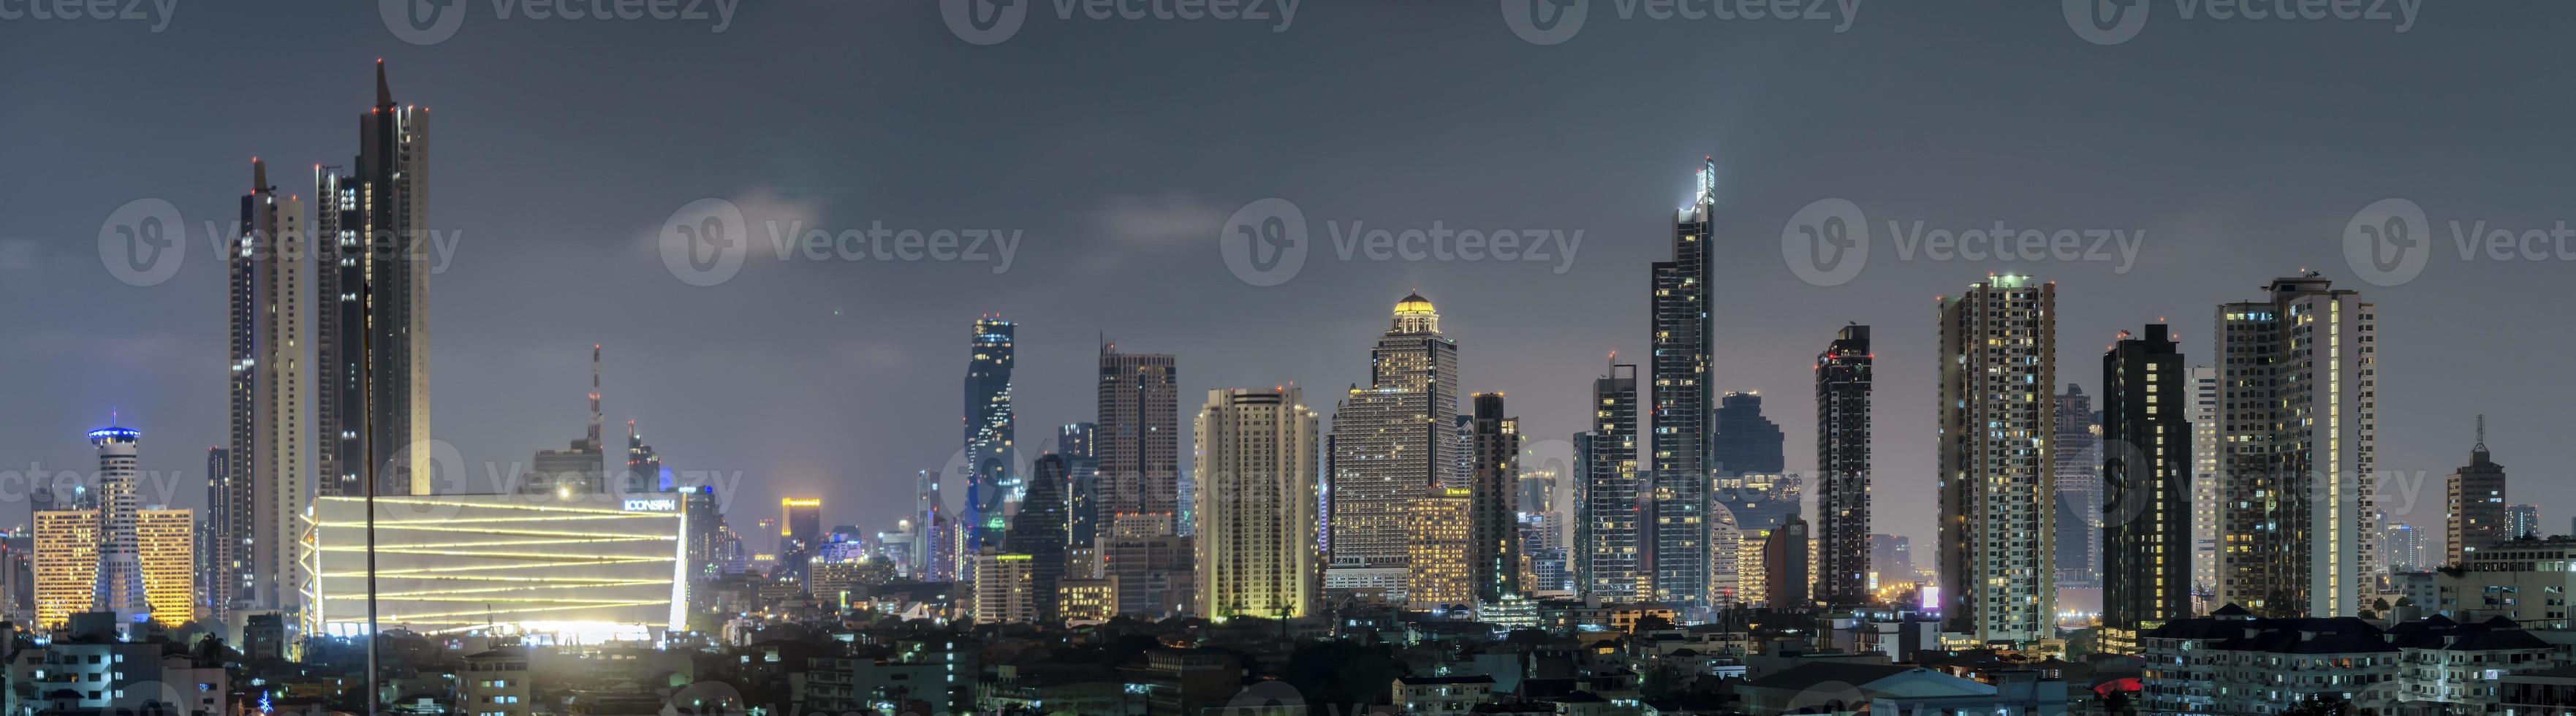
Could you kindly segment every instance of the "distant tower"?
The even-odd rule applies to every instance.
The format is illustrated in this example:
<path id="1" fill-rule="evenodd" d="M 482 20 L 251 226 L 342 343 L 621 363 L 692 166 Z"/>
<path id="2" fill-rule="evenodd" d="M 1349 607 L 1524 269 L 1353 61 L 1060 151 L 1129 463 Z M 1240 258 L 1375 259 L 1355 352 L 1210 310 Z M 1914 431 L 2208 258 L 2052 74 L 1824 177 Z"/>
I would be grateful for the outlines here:
<path id="1" fill-rule="evenodd" d="M 2376 507 L 2376 395 L 2388 387 L 2377 383 L 2375 305 L 2363 301 L 2358 291 L 2334 289 L 2328 280 L 2311 274 L 2272 280 L 2263 300 L 2222 304 L 2216 308 L 2220 419 L 2220 471 L 2225 484 L 2220 510 L 2223 550 L 2217 604 L 2235 603 L 2259 616 L 2353 616 L 2377 596 L 2379 522 Z"/>
<path id="2" fill-rule="evenodd" d="M 2477 422 L 2476 441 L 2472 449 L 2470 463 L 2445 478 L 2447 529 L 2445 566 L 2465 567 L 2469 554 L 2519 536 L 2509 523 L 2511 515 L 2508 505 L 2508 480 L 2505 467 L 2493 462 L 2485 440 L 2484 416 L 2480 415 Z"/>
<path id="3" fill-rule="evenodd" d="M 231 430 L 223 468 L 216 472 L 204 530 L 211 535 L 202 558 L 219 566 L 202 584 L 216 617 L 241 609 L 295 609 L 303 585 L 299 519 L 310 489 L 306 448 L 313 426 L 307 423 L 314 376 L 305 355 L 314 317 L 313 274 L 302 199 L 280 195 L 268 182 L 263 162 L 252 160 L 252 190 L 241 198 L 240 230 L 227 257 L 230 283 Z"/>
<path id="4" fill-rule="evenodd" d="M 2191 392 L 2188 364 L 2165 323 L 2145 325 L 2143 336 L 2123 336 L 2104 357 L 2100 480 L 2105 494 L 2101 533 L 2105 645 L 2120 653 L 2137 653 L 2139 633 L 2192 614 L 2190 554 L 2176 548 L 2189 542 L 2193 502 L 2189 487 L 2194 465 L 2188 413 L 2174 407 L 2186 404 Z"/>
<path id="5" fill-rule="evenodd" d="M 1337 407 L 1332 426 L 1330 563 L 1326 589 L 1385 587 L 1390 598 L 1401 592 L 1410 558 L 1405 518 L 1409 507 L 1437 486 L 1461 486 L 1459 443 L 1456 439 L 1458 345 L 1440 332 L 1438 313 L 1431 302 L 1416 293 L 1397 302 L 1390 323 L 1371 351 L 1371 378 L 1368 386 L 1352 386 Z"/>
<path id="6" fill-rule="evenodd" d="M 1818 491 L 1816 599 L 1835 606 L 1859 606 L 1870 602 L 1872 504 L 1871 500 L 1873 365 L 1868 326 L 1850 325 L 1843 328 L 1815 361 Z"/>
<path id="7" fill-rule="evenodd" d="M 1012 377 L 1015 364 L 1015 324 L 989 315 L 975 321 L 970 342 L 970 364 L 964 380 L 964 453 L 969 471 L 965 515 L 965 550 L 970 556 L 988 544 L 998 546 L 1006 526 L 1006 503 L 1016 504 L 1018 477 L 1012 471 L 1015 414 L 1012 399 Z"/>
<path id="8" fill-rule="evenodd" d="M 1471 431 L 1471 474 L 1466 486 L 1472 491 L 1470 513 L 1469 578 L 1479 603 L 1489 603 L 1526 594 L 1520 581 L 1522 548 L 1518 536 L 1518 497 L 1520 437 L 1517 418 L 1506 416 L 1504 393 L 1479 393 L 1472 396 Z"/>
<path id="9" fill-rule="evenodd" d="M 1695 174 L 1695 196 L 1677 212 L 1672 229 L 1672 259 L 1651 264 L 1650 399 L 1651 403 L 1650 466 L 1651 499 L 1643 522 L 1651 532 L 1644 566 L 1650 579 L 1652 601 L 1669 604 L 1687 614 L 1701 613 L 1709 604 L 1709 525 L 1703 520 L 1711 501 L 1709 484 L 1717 465 L 1710 464 L 1715 431 L 1709 418 L 1712 407 L 1713 338 L 1710 327 L 1714 257 L 1709 247 L 1713 227 L 1715 166 L 1712 158 Z"/>
<path id="10" fill-rule="evenodd" d="M 1314 549 L 1320 428 L 1317 414 L 1302 403 L 1302 391 L 1294 388 L 1212 390 L 1194 421 L 1194 471 L 1201 478 L 1194 559 L 1197 601 L 1204 616 L 1219 618 L 1242 616 L 1282 619 L 1312 616 L 1318 604 L 1320 566 Z"/>
<path id="11" fill-rule="evenodd" d="M 2052 472 L 2057 496 L 2054 522 L 2057 544 L 2055 568 L 2058 586 L 2074 588 L 2100 587 L 2102 491 L 2100 435 L 2092 400 L 2076 383 L 2068 382 L 2062 392 L 2052 396 L 2054 431 Z"/>
<path id="12" fill-rule="evenodd" d="M 1591 430 L 1575 435 L 1577 455 L 1575 564 L 1575 586 L 1582 595 L 1610 601 L 1638 601 L 1652 593 L 1642 561 L 1644 533 L 1642 481 L 1638 463 L 1638 394 L 1637 365 L 1612 363 L 1605 374 L 1594 380 L 1591 395 Z"/>
<path id="13" fill-rule="evenodd" d="M 1064 498 L 1066 511 L 1067 574 L 1069 578 L 1096 579 L 1097 543 L 1101 521 L 1098 475 L 1099 467 L 1095 444 L 1096 424 L 1091 422 L 1076 422 L 1059 427 L 1056 452 L 1066 460 L 1068 475 Z"/>
<path id="14" fill-rule="evenodd" d="M 2219 469 L 2221 448 L 2218 412 L 2218 373 L 2214 367 L 2204 365 L 2191 368 L 2192 482 L 2191 549 L 2192 590 L 2196 600 L 2195 611 L 2203 614 L 2221 606 L 2209 603 L 2216 597 L 2220 572 L 2220 504 L 2223 494 Z"/>
<path id="15" fill-rule="evenodd" d="M 2053 411 L 2048 408 L 2051 388 L 2058 384 L 2054 368 L 2054 284 L 2006 274 L 1972 285 L 1964 295 L 1940 301 L 1938 369 L 1939 564 L 1942 611 L 1949 631 L 1965 633 L 1978 642 L 2032 643 L 2055 636 L 2053 440 Z"/>
<path id="16" fill-rule="evenodd" d="M 137 521 L 139 509 L 137 455 L 140 432 L 119 426 L 91 431 L 88 435 L 99 456 L 98 565 L 92 607 L 94 611 L 115 612 L 120 628 L 148 620 L 150 616 L 138 547 Z"/>
<path id="17" fill-rule="evenodd" d="M 1068 480 L 1068 463 L 1061 455 L 1045 455 L 1033 463 L 1026 496 L 1005 537 L 1004 552 L 1029 555 L 1033 563 L 1030 570 L 1032 598 L 1039 623 L 1054 623 L 1057 619 L 1056 587 L 1066 572 L 1066 515 L 1063 497 Z"/>
<path id="18" fill-rule="evenodd" d="M 427 374 L 430 234 L 427 213 L 429 178 L 427 110 L 395 104 L 379 60 L 375 104 L 360 120 L 360 148 L 352 167 L 316 166 L 317 208 L 314 224 L 319 268 L 317 272 L 315 424 L 317 470 L 323 495 L 360 496 L 368 493 L 361 480 L 375 472 L 381 496 L 432 493 L 431 450 L 410 448 L 430 441 L 430 397 Z M 403 464 L 368 466 L 366 451 L 371 436 L 376 461 L 408 458 Z"/>

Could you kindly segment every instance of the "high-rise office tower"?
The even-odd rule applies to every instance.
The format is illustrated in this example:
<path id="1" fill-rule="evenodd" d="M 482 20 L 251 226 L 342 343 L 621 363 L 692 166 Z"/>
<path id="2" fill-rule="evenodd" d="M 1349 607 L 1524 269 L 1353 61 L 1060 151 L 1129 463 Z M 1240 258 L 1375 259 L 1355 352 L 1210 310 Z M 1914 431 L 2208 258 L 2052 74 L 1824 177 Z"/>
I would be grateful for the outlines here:
<path id="1" fill-rule="evenodd" d="M 582 497 L 606 494 L 610 488 L 605 469 L 600 384 L 601 346 L 594 343 L 592 357 L 592 384 L 589 394 L 589 418 L 584 438 L 570 441 L 566 448 L 541 450 L 534 454 L 529 474 L 518 490 L 521 494 L 550 496 L 559 500 L 570 500 Z"/>
<path id="2" fill-rule="evenodd" d="M 969 472 L 967 488 L 965 551 L 971 555 L 989 543 L 998 546 L 1006 526 L 1006 505 L 1018 502 L 1019 476 L 1012 473 L 1015 416 L 1012 400 L 1012 376 L 1015 363 L 1015 325 L 989 315 L 977 318 L 970 339 L 970 363 L 963 382 L 963 452 Z"/>
<path id="3" fill-rule="evenodd" d="M 1371 379 L 1367 386 L 1352 386 L 1335 412 L 1332 430 L 1330 564 L 1327 589 L 1385 586 L 1398 593 L 1408 564 L 1406 508 L 1434 487 L 1463 485 L 1456 436 L 1458 346 L 1440 333 L 1438 315 L 1432 303 L 1415 293 L 1396 303 L 1391 322 L 1372 350 Z"/>
<path id="4" fill-rule="evenodd" d="M 1522 549 L 1517 534 L 1520 436 L 1517 418 L 1506 416 L 1503 393 L 1479 393 L 1472 396 L 1471 461 L 1467 487 L 1471 490 L 1470 541 L 1467 554 L 1470 580 L 1477 600 L 1494 603 L 1507 596 L 1524 595 L 1520 579 Z"/>
<path id="5" fill-rule="evenodd" d="M 2510 523 L 2510 510 L 2507 504 L 2508 480 L 2506 468 L 2493 462 L 2484 438 L 2484 419 L 2480 415 L 2476 441 L 2472 449 L 2469 463 L 2444 478 L 2446 523 L 2445 566 L 2466 567 L 2469 554 L 2522 535 Z"/>
<path id="6" fill-rule="evenodd" d="M 1407 610 L 1430 611 L 1473 606 L 1474 592 L 1468 555 L 1472 539 L 1472 489 L 1463 487 L 1431 487 L 1424 495 L 1402 507 L 1408 557 L 1404 595 Z"/>
<path id="7" fill-rule="evenodd" d="M 432 240 L 427 219 L 429 178 L 427 110 L 395 104 L 379 60 L 375 106 L 360 118 L 360 149 L 352 167 L 317 166 L 316 254 L 317 336 L 314 437 L 321 495 L 365 496 L 365 476 L 375 474 L 378 495 L 432 494 L 431 449 L 413 449 L 430 441 L 427 310 Z"/>
<path id="8" fill-rule="evenodd" d="M 1037 620 L 1046 623 L 1056 621 L 1056 586 L 1066 572 L 1066 516 L 1063 494 L 1068 481 L 1068 463 L 1061 455 L 1045 455 L 1032 464 L 1025 497 L 1007 532 L 1002 546 L 1006 552 L 1029 555 L 1033 560 L 1030 572 Z"/>
<path id="9" fill-rule="evenodd" d="M 1098 483 L 1099 464 L 1095 447 L 1095 422 L 1077 422 L 1061 426 L 1058 431 L 1056 452 L 1066 460 L 1068 475 L 1064 496 L 1066 509 L 1067 578 L 1096 579 L 1095 568 L 1098 560 L 1096 545 L 1100 522 Z"/>
<path id="10" fill-rule="evenodd" d="M 2100 473 L 2100 427 L 2096 422 L 2092 401 L 2076 383 L 2069 382 L 2062 393 L 2052 395 L 2054 438 L 2052 471 L 2056 494 L 2053 522 L 2058 548 L 2055 554 L 2056 581 L 2059 587 L 2086 588 L 2101 587 L 2101 521 L 2103 498 Z"/>
<path id="11" fill-rule="evenodd" d="M 241 200 L 238 233 L 228 254 L 231 429 L 225 455 L 231 462 L 215 475 L 216 491 L 208 505 L 209 561 L 224 566 L 203 585 L 219 617 L 241 608 L 292 609 L 302 582 L 298 517 L 307 497 L 307 402 L 313 388 L 312 365 L 305 358 L 314 291 L 304 206 L 299 197 L 283 197 L 268 183 L 264 163 L 254 159 L 252 189 Z"/>
<path id="12" fill-rule="evenodd" d="M 150 614 L 139 555 L 137 529 L 139 509 L 137 454 L 140 432 L 119 426 L 90 431 L 88 437 L 98 451 L 100 504 L 97 511 L 98 563 L 91 611 L 115 612 L 119 626 L 134 624 Z"/>
<path id="13" fill-rule="evenodd" d="M 2428 563 L 2426 545 L 2429 540 L 2423 531 L 2401 522 L 2387 524 L 2383 531 L 2382 546 L 2383 550 L 2382 563 L 2387 565 L 2388 571 L 2397 573 L 2430 571 L 2435 565 Z"/>
<path id="14" fill-rule="evenodd" d="M 1802 480 L 1785 472 L 1785 437 L 1776 424 L 1763 415 L 1762 397 L 1756 392 L 1729 391 L 1719 396 L 1718 408 L 1711 415 L 1716 433 L 1712 438 L 1712 483 L 1711 502 L 1728 510 L 1741 529 L 1757 532 L 1771 530 L 1802 510 Z"/>
<path id="15" fill-rule="evenodd" d="M 2103 582 L 2105 644 L 2124 653 L 2135 653 L 2139 633 L 2171 620 L 2192 616 L 2190 591 L 2192 435 L 2189 369 L 2175 339 L 2162 323 L 2146 325 L 2142 336 L 2123 335 L 2104 356 L 2100 481 L 2104 489 Z"/>
<path id="16" fill-rule="evenodd" d="M 1318 414 L 1305 405 L 1299 388 L 1212 390 L 1194 421 L 1194 474 L 1198 475 L 1194 563 L 1199 612 L 1211 618 L 1246 616 L 1283 619 L 1312 615 L 1317 607 L 1321 576 L 1315 544 L 1320 427 Z"/>
<path id="17" fill-rule="evenodd" d="M 2220 528 L 2219 505 L 2221 501 L 2218 376 L 2216 368 L 2204 365 L 2191 368 L 2192 401 L 2191 405 L 2193 474 L 2191 485 L 2192 512 L 2191 517 L 2192 547 L 2191 556 L 2192 590 L 2196 600 L 2195 611 L 2200 614 L 2214 611 L 2218 605 L 2208 603 L 2216 598 L 2220 570 Z"/>
<path id="18" fill-rule="evenodd" d="M 1578 469 L 1576 506 L 1575 579 L 1579 593 L 1612 601 L 1635 601 L 1652 594 L 1644 567 L 1641 478 L 1638 472 L 1638 397 L 1637 365 L 1612 363 L 1607 373 L 1593 380 L 1591 430 L 1575 436 Z"/>
<path id="19" fill-rule="evenodd" d="M 949 581 L 955 578 L 955 563 L 935 558 L 935 554 L 954 554 L 937 540 L 942 515 L 946 509 L 940 489 L 942 474 L 938 469 L 925 469 L 917 473 L 916 503 L 911 514 L 916 526 L 912 562 L 915 566 L 914 580 L 935 582 Z"/>
<path id="20" fill-rule="evenodd" d="M 1708 159 L 1695 176 L 1696 193 L 1690 203 L 1679 210 L 1672 229 L 1673 260 L 1652 263 L 1650 357 L 1651 433 L 1649 437 L 1651 488 L 1647 525 L 1652 532 L 1644 567 L 1649 570 L 1653 600 L 1690 613 L 1706 608 L 1709 564 L 1708 527 L 1703 518 L 1709 507 L 1712 471 L 1709 454 L 1714 430 L 1707 417 L 1713 407 L 1711 388 L 1713 344 L 1710 328 L 1712 255 L 1708 248 L 1714 204 L 1715 165 Z"/>
<path id="21" fill-rule="evenodd" d="M 135 528 L 139 570 L 144 586 L 144 602 L 152 621 L 166 628 L 175 629 L 198 617 L 197 608 L 199 600 L 195 553 L 197 525 L 192 510 L 153 507 L 137 511 Z"/>
<path id="22" fill-rule="evenodd" d="M 1817 358 L 1814 366 L 1817 420 L 1818 518 L 1816 527 L 1818 600 L 1834 606 L 1858 606 L 1870 602 L 1871 532 L 1873 356 L 1868 326 L 1847 325 Z"/>
<path id="23" fill-rule="evenodd" d="M 2234 603 L 2258 615 L 2351 616 L 2376 597 L 2378 510 L 2374 494 L 2377 386 L 2375 305 L 2362 301 L 2358 291 L 2333 289 L 2329 280 L 2312 275 L 2272 280 L 2264 300 L 2224 304 L 2216 308 L 2220 403 L 2221 565 L 2219 604 Z"/>
<path id="24" fill-rule="evenodd" d="M 1977 641 L 2031 642 L 2053 637 L 2055 614 L 2052 453 L 2053 415 L 2049 390 L 2057 384 L 2054 368 L 2054 283 L 2005 274 L 1971 286 L 1965 294 L 1939 303 L 1938 461 L 1939 471 L 1939 584 L 1948 631 L 1967 633 Z"/>
<path id="25" fill-rule="evenodd" d="M 1101 345 L 1095 440 L 1100 463 L 1097 549 L 1106 575 L 1117 579 L 1118 610 L 1123 614 L 1185 614 L 1192 598 L 1192 546 L 1179 534 L 1178 396 L 1175 358 L 1168 354 L 1121 354 L 1113 343 Z"/>
<path id="26" fill-rule="evenodd" d="M 781 516 L 778 522 L 779 535 L 776 563 L 801 576 L 805 566 L 822 543 L 823 533 L 820 514 L 822 506 L 822 499 L 789 497 L 780 499 Z"/>
<path id="27" fill-rule="evenodd" d="M 1802 516 L 1792 513 L 1779 528 L 1768 531 L 1762 550 L 1764 585 L 1767 594 L 1765 601 L 1773 610 L 1806 611 L 1814 607 L 1808 590 L 1809 582 L 1810 526 Z"/>
<path id="28" fill-rule="evenodd" d="M 664 474 L 661 459 L 651 446 L 645 443 L 636 427 L 636 421 L 631 420 L 627 422 L 628 434 L 624 494 L 636 494 L 648 492 L 673 492 L 683 486 L 674 485 Z"/>
<path id="29" fill-rule="evenodd" d="M 2514 504 L 2507 509 L 2507 534 L 2509 539 L 2516 539 L 2539 536 L 2540 517 L 2538 507 L 2531 504 Z"/>

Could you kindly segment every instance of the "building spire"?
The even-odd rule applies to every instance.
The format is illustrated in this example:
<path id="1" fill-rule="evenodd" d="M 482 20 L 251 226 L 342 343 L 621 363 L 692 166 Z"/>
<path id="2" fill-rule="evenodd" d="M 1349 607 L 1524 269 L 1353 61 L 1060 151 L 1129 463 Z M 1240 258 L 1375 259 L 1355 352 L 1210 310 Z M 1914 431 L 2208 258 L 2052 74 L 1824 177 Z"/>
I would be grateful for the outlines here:
<path id="1" fill-rule="evenodd" d="M 270 190 L 271 188 L 266 179 L 264 162 L 255 156 L 252 161 L 253 167 L 253 193 L 262 193 Z"/>
<path id="2" fill-rule="evenodd" d="M 376 63 L 376 73 L 377 107 L 381 109 L 390 109 L 395 106 L 387 79 L 383 60 L 379 58 Z"/>
<path id="3" fill-rule="evenodd" d="M 601 449 L 603 445 L 600 377 L 601 355 L 601 344 L 594 344 L 592 360 L 593 375 L 592 388 L 588 396 L 590 410 L 587 436 L 588 444 L 592 449 Z M 630 422 L 630 434 L 633 429 Z"/>
<path id="4" fill-rule="evenodd" d="M 2475 440 L 2472 453 L 2482 456 L 2488 454 L 2489 450 L 2485 442 L 2486 432 L 2486 415 L 2480 414 L 2476 417 Z"/>

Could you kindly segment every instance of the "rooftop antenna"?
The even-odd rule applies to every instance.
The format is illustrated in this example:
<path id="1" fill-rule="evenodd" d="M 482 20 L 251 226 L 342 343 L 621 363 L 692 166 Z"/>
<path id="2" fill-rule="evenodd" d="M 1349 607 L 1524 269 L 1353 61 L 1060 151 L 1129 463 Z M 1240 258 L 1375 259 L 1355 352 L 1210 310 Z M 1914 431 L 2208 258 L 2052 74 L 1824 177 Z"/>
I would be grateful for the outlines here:
<path id="1" fill-rule="evenodd" d="M 2489 452 L 2485 442 L 2486 432 L 2486 416 L 2480 413 L 2476 418 L 2475 438 L 2476 442 L 2473 448 L 2474 452 L 2482 454 Z"/>
<path id="2" fill-rule="evenodd" d="M 589 420 L 587 436 L 587 446 L 594 450 L 602 450 L 602 437 L 601 380 L 601 344 L 594 344 L 592 360 L 593 375 L 592 388 L 589 394 Z"/>

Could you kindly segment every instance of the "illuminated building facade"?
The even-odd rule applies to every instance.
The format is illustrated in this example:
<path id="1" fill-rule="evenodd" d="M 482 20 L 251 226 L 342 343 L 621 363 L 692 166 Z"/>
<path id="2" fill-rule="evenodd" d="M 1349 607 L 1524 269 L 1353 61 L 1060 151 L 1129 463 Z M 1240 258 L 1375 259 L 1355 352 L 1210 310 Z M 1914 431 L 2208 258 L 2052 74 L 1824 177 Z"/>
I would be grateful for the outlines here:
<path id="1" fill-rule="evenodd" d="M 315 451 L 321 495 L 364 496 L 370 435 L 379 461 L 398 461 L 376 477 L 379 495 L 424 495 L 432 492 L 431 450 L 403 450 L 430 442 L 430 394 L 427 374 L 430 241 L 427 213 L 429 178 L 427 110 L 395 104 L 379 60 L 375 105 L 360 118 L 361 144 L 353 166 L 316 166 L 317 208 L 313 225 L 318 266 L 315 273 L 316 315 Z"/>
<path id="2" fill-rule="evenodd" d="M 781 564 L 802 565 L 815 554 L 823 539 L 821 516 L 822 502 L 820 498 L 790 498 L 781 498 L 781 516 L 778 522 L 779 542 L 775 560 Z"/>
<path id="3" fill-rule="evenodd" d="M 2134 653 L 2139 634 L 2169 621 L 2191 616 L 2190 481 L 2193 469 L 2189 367 L 2165 324 L 2149 324 L 2140 337 L 2124 335 L 2103 358 L 2103 461 L 2100 476 L 2106 495 L 2102 537 L 2104 593 L 2103 630 L 2105 647 L 2120 653 Z"/>
<path id="4" fill-rule="evenodd" d="M 1096 423 L 1078 422 L 1060 426 L 1057 438 L 1057 454 L 1065 459 L 1068 476 L 1064 487 L 1067 577 L 1095 578 L 1098 559 L 1096 540 L 1100 532 L 1099 462 L 1095 444 Z"/>
<path id="5" fill-rule="evenodd" d="M 1396 303 L 1390 324 L 1372 350 L 1370 384 L 1351 387 L 1335 413 L 1331 439 L 1328 589 L 1373 582 L 1401 582 L 1409 560 L 1405 516 L 1409 506 L 1428 490 L 1445 485 L 1461 485 L 1462 443 L 1456 440 L 1458 344 L 1440 334 L 1438 314 L 1430 301 L 1414 293 Z"/>
<path id="6" fill-rule="evenodd" d="M 153 621 L 174 629 L 197 617 L 196 608 L 199 598 L 196 564 L 195 513 L 187 509 L 144 509 L 137 512 L 136 531 L 140 570 L 145 590 L 145 600 Z"/>
<path id="7" fill-rule="evenodd" d="M 1872 461 L 1872 412 L 1874 365 L 1869 326 L 1849 325 L 1843 328 L 1814 362 L 1817 421 L 1816 444 L 1819 481 L 1816 534 L 1818 600 L 1834 606 L 1857 606 L 1869 603 L 1871 597 Z"/>
<path id="8" fill-rule="evenodd" d="M 1098 466 L 1094 482 L 1094 556 L 1101 566 L 1094 574 L 1116 577 L 1120 614 L 1175 613 L 1193 596 L 1184 589 L 1192 579 L 1189 544 L 1179 536 L 1179 428 L 1176 359 L 1168 354 L 1122 354 L 1114 344 L 1103 344 L 1098 357 L 1097 413 L 1093 437 Z"/>
<path id="9" fill-rule="evenodd" d="M 1711 455 L 1716 429 L 1709 416 L 1715 404 L 1712 388 L 1713 337 L 1710 326 L 1712 255 L 1709 249 L 1714 208 L 1715 165 L 1711 159 L 1694 175 L 1695 193 L 1689 204 L 1679 209 L 1672 228 L 1672 259 L 1651 264 L 1650 402 L 1649 469 L 1651 492 L 1648 508 L 1645 568 L 1651 588 L 1651 601 L 1672 605 L 1686 614 L 1707 608 L 1709 548 L 1705 515 L 1711 499 L 1709 483 L 1715 469 Z"/>
<path id="10" fill-rule="evenodd" d="M 141 433 L 128 428 L 110 427 L 88 433 L 99 454 L 99 506 L 96 512 L 98 565 L 91 610 L 114 613 L 120 628 L 145 619 L 150 611 L 139 554 L 137 526 L 139 508 L 137 450 Z"/>
<path id="11" fill-rule="evenodd" d="M 1015 415 L 1012 400 L 1012 377 L 1015 364 L 1015 324 L 990 315 L 977 318 L 971 333 L 969 367 L 963 382 L 963 452 L 968 470 L 963 553 L 972 555 L 988 545 L 998 547 L 1006 527 L 1006 503 L 1016 503 L 1020 475 L 1013 474 Z"/>
<path id="12" fill-rule="evenodd" d="M 2215 597 L 2220 571 L 2220 526 L 2219 507 L 2223 492 L 2220 484 L 2219 457 L 2222 449 L 2219 437 L 2218 373 L 2215 368 L 2203 365 L 2191 368 L 2192 404 L 2190 415 L 2192 427 L 2192 503 L 2191 528 L 2193 548 L 2191 558 L 2192 589 L 2196 602 L 2194 612 L 2204 614 L 2215 609 L 2217 605 L 2208 603 Z"/>
<path id="13" fill-rule="evenodd" d="M 676 496 L 633 497 L 605 506 L 536 503 L 512 494 L 379 497 L 376 521 L 380 626 L 430 634 L 480 630 L 488 624 L 503 632 L 558 634 L 563 639 L 595 642 L 611 638 L 643 638 L 662 628 L 684 628 L 688 594 L 684 584 L 686 515 Z M 312 552 L 314 577 L 307 587 L 306 634 L 341 636 L 363 634 L 367 629 L 365 499 L 327 496 L 316 499 Z"/>
<path id="14" fill-rule="evenodd" d="M 1117 593 L 1114 579 L 1065 579 L 1058 583 L 1058 608 L 1060 618 L 1068 622 L 1096 622 L 1105 621 L 1117 615 Z"/>
<path id="15" fill-rule="evenodd" d="M 1642 563 L 1641 480 L 1638 471 L 1638 397 L 1637 365 L 1612 363 L 1607 374 L 1594 379 L 1592 394 L 1592 430 L 1576 435 L 1577 462 L 1582 473 L 1577 478 L 1575 556 L 1575 587 L 1581 595 L 1613 601 L 1634 601 L 1650 593 Z"/>
<path id="16" fill-rule="evenodd" d="M 40 628 L 58 630 L 64 627 L 72 614 L 91 611 L 98 573 L 98 522 L 96 510 L 63 509 L 34 511 L 35 536 L 33 565 L 36 621 Z"/>
<path id="17" fill-rule="evenodd" d="M 1407 535 L 1406 546 L 1410 563 L 1406 585 L 1406 608 L 1415 611 L 1433 611 L 1449 607 L 1472 606 L 1474 597 L 1467 557 L 1472 534 L 1471 514 L 1472 490 L 1464 487 L 1433 488 L 1407 505 L 1401 521 Z"/>
<path id="18" fill-rule="evenodd" d="M 1243 615 L 1271 618 L 1299 618 L 1315 611 L 1321 575 L 1315 548 L 1318 501 L 1319 416 L 1303 403 L 1301 389 L 1213 389 L 1194 421 L 1195 473 L 1198 477 L 1194 562 L 1197 600 L 1205 617 L 1220 618 Z"/>
<path id="19" fill-rule="evenodd" d="M 305 359 L 314 299 L 305 209 L 299 197 L 279 197 L 267 180 L 264 163 L 253 159 L 253 190 L 242 198 L 240 233 L 229 256 L 230 429 L 224 464 L 212 477 L 203 561 L 215 567 L 204 575 L 205 601 L 221 614 L 240 608 L 291 609 L 298 583 L 299 516 L 307 489 L 308 406 L 313 390 L 311 364 Z M 280 252 L 279 246 L 296 246 L 296 251 Z"/>
<path id="20" fill-rule="evenodd" d="M 2005 274 L 1974 285 L 1962 296 L 1943 299 L 1939 307 L 1938 456 L 1939 474 L 1939 571 L 1946 631 L 1965 634 L 1977 642 L 2032 643 L 2055 636 L 2055 552 L 2051 390 L 2055 384 L 2054 284 Z"/>
<path id="21" fill-rule="evenodd" d="M 2376 496 L 2376 310 L 2355 291 L 2333 289 L 2330 281 L 2313 275 L 2273 280 L 2265 300 L 2225 304 L 2217 307 L 2221 464 L 2221 569 L 2218 604 L 2235 603 L 2260 616 L 2353 616 L 2377 597 L 2379 520 Z"/>
<path id="22" fill-rule="evenodd" d="M 972 612 L 975 623 L 1030 623 L 1039 620 L 1039 607 L 1033 577 L 1034 560 L 1030 555 L 1014 553 L 978 554 L 970 558 L 973 572 L 971 580 L 973 587 Z"/>

